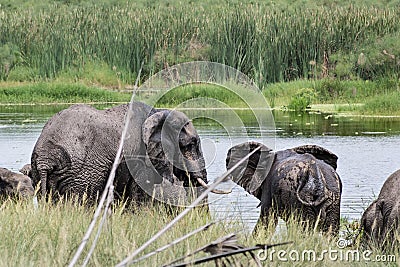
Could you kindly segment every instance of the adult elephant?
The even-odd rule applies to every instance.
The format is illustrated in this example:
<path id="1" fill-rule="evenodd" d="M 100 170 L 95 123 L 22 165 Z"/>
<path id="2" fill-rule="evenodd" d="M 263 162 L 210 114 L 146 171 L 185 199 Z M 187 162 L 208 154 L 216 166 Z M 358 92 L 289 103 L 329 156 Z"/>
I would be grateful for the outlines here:
<path id="1" fill-rule="evenodd" d="M 85 194 L 89 201 L 94 201 L 104 189 L 115 158 L 129 105 L 124 104 L 105 110 L 99 110 L 87 105 L 74 105 L 56 114 L 47 122 L 42 131 L 33 150 L 31 159 L 33 184 L 37 185 L 40 181 L 41 193 L 44 195 L 50 192 L 56 197 L 72 194 L 77 195 L 81 200 Z M 116 196 L 126 200 L 141 202 L 148 199 L 155 185 L 166 179 L 170 184 L 182 183 L 189 188 L 197 188 L 193 191 L 202 191 L 207 182 L 207 175 L 199 137 L 193 125 L 187 116 L 181 112 L 177 111 L 155 109 L 141 102 L 132 102 L 132 114 L 125 140 L 124 155 L 117 169 L 114 183 Z"/>
<path id="2" fill-rule="evenodd" d="M 241 186 L 248 192 L 252 194 L 261 201 L 261 213 L 258 225 L 266 227 L 271 219 L 276 225 L 278 216 L 287 221 L 291 215 L 295 214 L 312 226 L 318 223 L 319 228 L 324 232 L 337 233 L 340 225 L 340 206 L 342 187 L 340 178 L 336 171 L 338 157 L 329 151 L 319 146 L 313 145 L 306 145 L 275 152 L 264 145 L 257 142 L 246 142 L 233 147 L 228 151 L 226 161 L 226 168 L 229 169 L 239 161 L 242 157 L 260 146 L 261 148 L 239 167 L 231 173 L 231 179 Z"/>
<path id="3" fill-rule="evenodd" d="M 387 249 L 390 251 L 395 247 L 399 245 L 398 236 L 398 228 L 400 217 L 400 170 L 398 170 L 389 176 L 383 185 L 377 199 L 370 204 L 363 214 L 361 220 L 361 226 L 363 230 L 362 241 L 361 239 L 362 246 L 375 245 L 382 248 Z"/>

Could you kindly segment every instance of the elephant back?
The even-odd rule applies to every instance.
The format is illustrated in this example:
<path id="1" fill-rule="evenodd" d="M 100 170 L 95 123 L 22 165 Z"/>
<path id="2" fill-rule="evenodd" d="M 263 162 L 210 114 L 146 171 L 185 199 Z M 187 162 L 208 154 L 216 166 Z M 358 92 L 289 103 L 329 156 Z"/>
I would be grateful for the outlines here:
<path id="1" fill-rule="evenodd" d="M 328 150 L 320 146 L 316 145 L 302 145 L 304 146 L 300 146 L 293 148 L 292 149 L 292 150 L 299 154 L 310 154 L 314 156 L 316 158 L 322 160 L 326 163 L 331 166 L 336 170 L 337 168 L 337 162 L 338 158 L 335 154 Z"/>
<path id="2" fill-rule="evenodd" d="M 106 110 L 99 110 L 91 106 L 79 104 L 80 105 L 73 105 L 68 108 L 57 113 L 46 123 L 36 143 L 31 157 L 32 169 L 32 179 L 35 185 L 41 180 L 41 190 L 43 194 L 51 190 L 63 194 L 75 188 L 80 188 L 78 193 L 82 194 L 86 189 L 91 196 L 95 197 L 97 193 L 102 190 L 109 172 L 111 166 L 116 154 L 117 146 L 122 131 L 127 105 L 123 105 Z"/>

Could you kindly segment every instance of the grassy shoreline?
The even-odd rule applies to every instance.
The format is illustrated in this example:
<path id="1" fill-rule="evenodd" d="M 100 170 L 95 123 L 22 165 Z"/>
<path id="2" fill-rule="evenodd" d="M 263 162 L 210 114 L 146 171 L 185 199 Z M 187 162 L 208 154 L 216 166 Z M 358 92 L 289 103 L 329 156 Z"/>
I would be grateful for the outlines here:
<path id="1" fill-rule="evenodd" d="M 400 81 L 345 81 L 339 82 L 327 79 L 325 80 L 300 80 L 292 82 L 271 84 L 262 89 L 262 93 L 272 109 L 294 110 L 303 111 L 311 107 L 312 111 L 353 115 L 378 116 L 400 116 Z M 8 83 L 2 82 L 0 86 L 0 105 L 64 105 L 80 103 L 95 104 L 116 104 L 129 102 L 132 96 L 133 89 L 121 90 L 116 90 L 111 87 L 95 86 L 77 82 L 50 82 L 28 83 Z M 176 88 L 170 91 L 157 101 L 157 105 L 168 108 L 176 107 L 188 100 L 199 99 L 206 97 L 220 101 L 226 104 L 228 108 L 239 109 L 246 108 L 246 103 L 241 97 L 223 87 L 207 84 L 201 85 L 192 85 Z M 145 102 L 155 96 L 142 93 L 135 95 L 136 100 Z M 300 103 L 300 105 L 292 107 L 293 103 Z"/>
<path id="2" fill-rule="evenodd" d="M 0 104 L 31 104 L 54 103 L 79 103 L 102 102 L 129 102 L 131 94 L 125 93 L 120 93 L 89 86 L 77 83 L 66 83 L 52 82 L 46 83 L 40 82 L 42 83 L 29 83 L 15 84 L 3 86 L 0 83 Z"/>

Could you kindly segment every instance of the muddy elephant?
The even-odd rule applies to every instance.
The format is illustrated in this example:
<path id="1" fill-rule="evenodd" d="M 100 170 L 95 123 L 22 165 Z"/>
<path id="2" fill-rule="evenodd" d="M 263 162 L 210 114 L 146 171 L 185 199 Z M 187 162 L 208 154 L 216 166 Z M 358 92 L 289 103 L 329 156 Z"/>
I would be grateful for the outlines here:
<path id="1" fill-rule="evenodd" d="M 40 184 L 42 194 L 52 193 L 54 197 L 72 194 L 78 196 L 80 200 L 85 194 L 88 200 L 95 200 L 104 189 L 108 177 L 116 154 L 129 105 L 124 104 L 105 110 L 100 110 L 87 105 L 74 105 L 54 115 L 46 124 L 34 147 L 31 159 L 33 185 Z M 155 184 L 160 184 L 165 180 L 172 184 L 181 184 L 190 191 L 197 193 L 202 192 L 207 185 L 207 175 L 199 137 L 193 125 L 187 116 L 181 112 L 161 109 L 155 109 L 141 102 L 132 102 L 132 113 L 123 147 L 124 151 L 123 156 L 117 170 L 114 184 L 116 197 L 125 200 L 140 202 L 146 201 L 152 193 Z"/>
<path id="2" fill-rule="evenodd" d="M 394 247 L 399 245 L 398 225 L 400 217 L 400 170 L 398 170 L 389 176 L 383 185 L 377 199 L 370 204 L 363 214 L 361 220 L 361 228 L 363 229 L 363 233 L 361 241 L 363 247 L 370 245 L 375 245 L 381 248 L 390 250 Z"/>
<path id="3" fill-rule="evenodd" d="M 338 156 L 319 146 L 313 145 L 306 145 L 280 151 L 273 151 L 264 145 L 257 142 L 245 142 L 229 149 L 226 160 L 226 168 L 229 169 L 247 154 L 260 146 L 262 148 L 256 152 L 244 163 L 231 173 L 231 179 L 260 200 L 261 212 L 259 221 L 256 228 L 261 227 L 267 227 L 270 220 L 276 225 L 278 216 L 287 221 L 294 213 L 306 225 L 313 227 L 317 223 L 320 230 L 334 234 L 338 232 L 340 223 L 340 206 L 342 187 L 341 179 L 336 171 Z"/>
<path id="4" fill-rule="evenodd" d="M 0 168 L 0 197 L 13 196 L 22 196 L 24 197 L 33 196 L 34 193 L 34 189 L 30 178 L 24 174 L 11 171 L 5 168 Z"/>

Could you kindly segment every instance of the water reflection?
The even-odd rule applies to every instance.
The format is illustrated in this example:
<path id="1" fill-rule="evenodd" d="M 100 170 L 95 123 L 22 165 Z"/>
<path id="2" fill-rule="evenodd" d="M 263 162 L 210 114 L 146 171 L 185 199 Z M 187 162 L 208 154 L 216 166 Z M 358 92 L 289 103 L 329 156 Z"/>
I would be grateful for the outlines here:
<path id="1" fill-rule="evenodd" d="M 363 116 L 335 115 L 328 113 L 311 112 L 303 113 L 292 112 L 286 111 L 274 110 L 272 111 L 275 129 L 263 129 L 269 131 L 273 130 L 277 135 L 290 137 L 301 136 L 324 136 L 328 135 L 339 136 L 380 135 L 400 135 L 400 117 L 389 116 L 383 117 Z M 234 110 L 244 122 L 249 134 L 256 135 L 260 130 L 254 116 L 251 111 L 247 110 Z M 196 122 L 198 128 L 212 129 L 220 134 L 224 134 L 221 127 L 218 124 L 206 119 L 198 119 Z M 209 110 L 207 116 L 213 118 L 218 110 Z M 189 114 L 197 112 L 194 110 L 185 110 L 184 112 Z"/>

